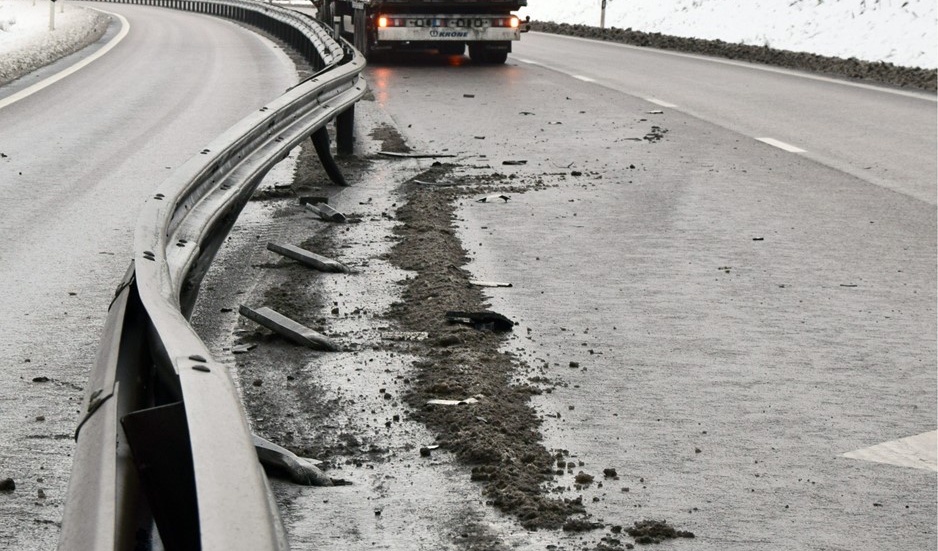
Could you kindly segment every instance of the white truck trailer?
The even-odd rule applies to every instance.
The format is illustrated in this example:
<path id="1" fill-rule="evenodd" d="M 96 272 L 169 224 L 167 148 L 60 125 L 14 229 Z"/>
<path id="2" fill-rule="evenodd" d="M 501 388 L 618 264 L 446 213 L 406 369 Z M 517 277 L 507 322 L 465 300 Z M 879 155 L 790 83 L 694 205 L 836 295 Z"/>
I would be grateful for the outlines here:
<path id="1" fill-rule="evenodd" d="M 347 39 L 367 58 L 381 52 L 409 49 L 434 49 L 446 55 L 462 55 L 468 46 L 469 55 L 475 63 L 498 64 L 505 62 L 515 40 L 519 40 L 524 24 L 513 12 L 526 5 L 528 0 L 312 0 L 319 12 L 319 18 L 331 25 L 337 25 L 340 33 Z"/>

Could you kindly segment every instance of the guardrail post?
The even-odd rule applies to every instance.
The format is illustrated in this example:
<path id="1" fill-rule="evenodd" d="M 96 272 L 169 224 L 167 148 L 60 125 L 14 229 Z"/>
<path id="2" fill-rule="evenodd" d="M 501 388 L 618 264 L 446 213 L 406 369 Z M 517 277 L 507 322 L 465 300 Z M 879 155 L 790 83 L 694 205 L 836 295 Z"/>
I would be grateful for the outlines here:
<path id="1" fill-rule="evenodd" d="M 353 153 L 354 143 L 354 112 L 355 108 L 353 104 L 348 109 L 336 116 L 336 139 L 337 153 L 343 155 L 348 155 Z"/>

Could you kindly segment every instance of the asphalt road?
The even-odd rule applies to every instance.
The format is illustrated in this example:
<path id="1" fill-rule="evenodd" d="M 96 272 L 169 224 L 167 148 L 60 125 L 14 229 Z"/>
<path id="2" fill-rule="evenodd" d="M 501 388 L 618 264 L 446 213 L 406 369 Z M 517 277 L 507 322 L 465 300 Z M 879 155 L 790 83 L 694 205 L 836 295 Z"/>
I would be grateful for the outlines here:
<path id="1" fill-rule="evenodd" d="M 534 400 L 545 418 L 545 441 L 550 449 L 565 449 L 593 476 L 615 467 L 620 479 L 576 490 L 572 477 L 558 481 L 604 522 L 626 525 L 643 518 L 664 518 L 698 536 L 672 545 L 684 549 L 935 549 L 936 307 L 936 105 L 933 97 L 618 46 L 532 34 L 524 37 L 505 67 L 475 67 L 458 58 L 374 65 L 368 75 L 377 101 L 417 151 L 455 152 L 475 176 L 512 175 L 520 186 L 540 181 L 549 190 L 514 194 L 508 202 L 462 204 L 459 225 L 477 279 L 514 283 L 512 288 L 491 291 L 493 309 L 519 321 L 510 349 L 558 387 Z M 923 433 L 906 452 L 877 463 L 844 457 L 853 451 Z M 769 138 L 796 147 L 785 149 L 756 139 Z M 503 166 L 505 160 L 525 160 L 525 166 Z"/>
<path id="2" fill-rule="evenodd" d="M 935 204 L 937 174 L 935 161 L 936 139 L 935 95 L 852 83 L 753 64 L 531 32 L 516 50 L 515 60 L 542 65 L 560 73 L 639 98 L 648 99 L 746 137 L 773 139 L 803 151 L 800 155 L 857 178 Z"/>
<path id="3" fill-rule="evenodd" d="M 0 309 L 0 478 L 14 478 L 17 491 L 0 495 L 0 549 L 49 549 L 55 546 L 70 469 L 71 438 L 78 421 L 78 409 L 110 299 L 131 258 L 132 233 L 142 199 L 176 167 L 249 112 L 281 94 L 297 77 L 288 57 L 255 34 L 219 19 L 162 9 L 108 4 L 99 7 L 126 17 L 131 32 L 106 55 L 81 70 L 27 98 L 0 109 L 0 223 L 0 280 L 4 281 Z M 48 71 L 26 77 L 31 84 L 90 55 L 90 49 Z M 0 99 L 23 87 L 0 88 Z M 48 377 L 48 382 L 32 382 L 35 377 Z M 118 33 L 116 24 L 105 40 Z"/>
<path id="4" fill-rule="evenodd" d="M 604 468 L 616 468 L 618 479 L 577 489 L 571 476 L 557 478 L 567 497 L 582 496 L 591 514 L 611 525 L 659 517 L 698 536 L 667 545 L 686 549 L 935 549 L 935 466 L 920 463 L 918 445 L 903 457 L 920 468 L 846 458 L 844 453 L 936 430 L 936 335 L 935 99 L 648 51 L 529 34 L 505 67 L 472 67 L 465 58 L 421 58 L 415 62 L 376 64 L 367 69 L 375 102 L 361 108 L 359 137 L 377 120 L 395 125 L 414 149 L 459 153 L 460 171 L 482 178 L 509 175 L 522 187 L 548 188 L 513 194 L 507 204 L 464 201 L 459 228 L 479 279 L 510 281 L 514 287 L 492 291 L 492 308 L 520 321 L 509 347 L 553 391 L 536 398 L 549 448 L 567 450 L 584 471 L 600 477 Z M 111 292 L 127 265 L 136 208 L 163 176 L 248 111 L 281 92 L 294 77 L 287 61 L 255 36 L 225 22 L 176 12 L 107 4 L 129 18 L 133 32 L 109 55 L 64 81 L 0 111 L 0 230 L 0 275 L 7 284 L 0 300 L 0 476 L 17 479 L 17 492 L 0 496 L 0 547 L 11 549 L 51 548 L 64 499 L 76 412 Z M 381 479 L 371 495 L 359 485 L 336 490 L 327 516 L 318 509 L 325 496 L 311 492 L 291 514 L 328 518 L 331 541 L 299 533 L 301 545 L 340 549 L 406 546 L 433 548 L 451 536 L 433 528 L 464 511 L 514 549 L 542 549 L 554 535 L 527 533 L 484 506 L 461 470 L 445 468 L 446 493 L 420 486 L 435 475 L 406 463 L 407 476 Z M 375 515 L 372 501 L 409 484 L 395 499 L 410 503 L 434 534 L 414 540 L 414 516 Z M 400 180 L 383 168 L 336 201 L 361 206 Z M 791 152 L 755 138 L 771 138 L 806 151 Z M 354 545 L 342 538 L 364 526 Z M 582 547 L 573 536 L 563 546 Z"/>

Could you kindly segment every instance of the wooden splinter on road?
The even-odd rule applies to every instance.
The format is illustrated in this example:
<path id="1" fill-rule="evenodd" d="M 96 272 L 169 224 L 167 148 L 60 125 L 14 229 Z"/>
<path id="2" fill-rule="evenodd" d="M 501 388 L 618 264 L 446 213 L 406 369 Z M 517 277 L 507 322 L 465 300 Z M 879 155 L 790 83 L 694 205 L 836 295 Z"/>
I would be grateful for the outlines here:
<path id="1" fill-rule="evenodd" d="M 274 243 L 268 243 L 267 249 L 283 256 L 290 258 L 319 271 L 333 273 L 351 273 L 350 269 L 342 263 L 292 245 L 282 245 Z"/>
<path id="2" fill-rule="evenodd" d="M 267 307 L 262 307 L 256 310 L 250 308 L 242 304 L 239 309 L 239 313 L 243 316 L 281 335 L 295 343 L 317 350 L 338 351 L 339 347 L 327 337 L 302 325 L 279 313 Z"/>
<path id="3" fill-rule="evenodd" d="M 346 222 L 346 216 L 325 203 L 312 204 L 307 202 L 304 206 L 306 209 L 320 217 L 322 220 L 331 222 L 342 223 Z"/>

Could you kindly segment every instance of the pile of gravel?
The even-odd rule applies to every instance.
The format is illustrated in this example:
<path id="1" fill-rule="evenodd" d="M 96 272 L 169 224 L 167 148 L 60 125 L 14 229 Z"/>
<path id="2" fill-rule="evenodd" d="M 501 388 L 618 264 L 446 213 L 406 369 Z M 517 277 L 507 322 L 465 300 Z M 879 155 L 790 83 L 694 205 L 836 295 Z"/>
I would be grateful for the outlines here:
<path id="1" fill-rule="evenodd" d="M 869 62 L 853 58 L 845 59 L 757 46 L 729 43 L 722 41 L 680 37 L 615 28 L 604 29 L 583 25 L 560 24 L 549 22 L 531 21 L 529 29 L 536 31 L 601 40 L 626 44 L 712 56 L 813 72 L 837 77 L 934 92 L 936 91 L 936 70 L 904 67 L 884 62 Z"/>

